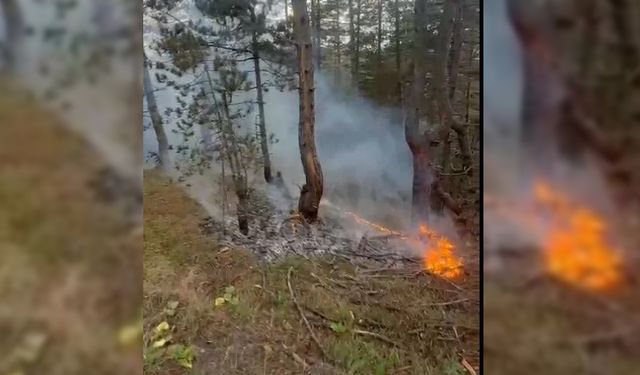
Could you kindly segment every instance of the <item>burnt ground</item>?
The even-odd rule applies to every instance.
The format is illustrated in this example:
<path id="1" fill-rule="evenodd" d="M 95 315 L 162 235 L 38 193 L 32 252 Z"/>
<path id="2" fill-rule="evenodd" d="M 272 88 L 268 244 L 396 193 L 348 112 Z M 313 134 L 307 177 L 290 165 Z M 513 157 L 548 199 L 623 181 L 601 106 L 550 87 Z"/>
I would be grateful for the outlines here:
<path id="1" fill-rule="evenodd" d="M 108 181 L 115 175 L 90 145 L 65 129 L 52 113 L 11 85 L 5 76 L 0 87 L 0 300 L 0 374 L 140 374 L 140 331 L 142 244 L 142 229 L 130 212 L 140 211 L 140 193 L 123 192 Z M 108 197 L 103 196 L 106 190 L 112 191 Z"/>
<path id="2" fill-rule="evenodd" d="M 467 276 L 453 283 L 422 272 L 420 262 L 402 256 L 393 263 L 377 261 L 376 256 L 355 256 L 359 243 L 329 241 L 334 250 L 311 256 L 300 248 L 299 255 L 292 251 L 268 261 L 256 249 L 268 239 L 236 245 L 221 233 L 199 205 L 185 194 L 183 190 L 156 171 L 146 171 L 144 178 L 144 291 L 145 373 L 158 374 L 468 374 L 463 362 L 478 369 L 479 309 L 477 251 L 467 259 Z"/>

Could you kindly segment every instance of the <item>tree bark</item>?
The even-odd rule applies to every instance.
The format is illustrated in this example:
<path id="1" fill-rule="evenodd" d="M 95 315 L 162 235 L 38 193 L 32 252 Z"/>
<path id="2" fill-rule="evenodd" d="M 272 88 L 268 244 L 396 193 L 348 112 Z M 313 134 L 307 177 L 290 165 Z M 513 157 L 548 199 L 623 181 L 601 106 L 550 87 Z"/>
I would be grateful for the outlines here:
<path id="1" fill-rule="evenodd" d="M 168 168 L 170 163 L 169 156 L 169 149 L 168 140 L 163 126 L 162 119 L 158 109 L 148 68 L 148 61 L 145 55 L 144 58 L 144 65 L 143 80 L 144 92 L 147 103 L 147 107 L 151 117 L 152 125 L 156 135 L 158 147 L 159 164 L 161 168 Z"/>
<path id="2" fill-rule="evenodd" d="M 382 60 L 382 19 L 383 2 L 382 0 L 378 0 L 377 7 L 377 52 L 376 50 L 377 56 L 378 64 L 381 64 Z"/>
<path id="3" fill-rule="evenodd" d="M 429 202 L 432 195 L 433 174 L 430 169 L 428 152 L 429 142 L 427 135 L 420 130 L 420 120 L 423 110 L 425 81 L 425 59 L 427 31 L 426 26 L 426 6 L 427 0 L 415 0 L 414 9 L 414 34 L 415 44 L 413 54 L 413 78 L 411 95 L 408 101 L 405 122 L 405 139 L 412 154 L 413 168 L 412 197 L 412 219 L 414 223 L 429 221 Z"/>
<path id="4" fill-rule="evenodd" d="M 243 174 L 243 170 L 240 159 L 240 151 L 237 143 L 229 110 L 231 98 L 227 92 L 221 92 L 222 102 L 222 106 L 219 106 L 216 98 L 214 89 L 207 65 L 205 64 L 205 71 L 211 92 L 211 96 L 214 103 L 214 109 L 218 118 L 219 128 L 219 137 L 222 147 L 222 157 L 227 159 L 231 172 L 234 190 L 238 201 L 236 208 L 236 212 L 239 229 L 242 234 L 247 235 L 249 228 L 248 204 L 249 196 L 247 182 L 247 177 Z M 223 185 L 223 199 L 226 200 L 226 187 Z"/>
<path id="5" fill-rule="evenodd" d="M 354 20 L 355 16 L 354 13 L 353 0 L 348 0 L 349 32 L 349 53 L 351 57 L 351 62 L 350 60 L 351 68 L 351 79 L 354 84 L 357 85 L 357 76 L 355 72 L 355 27 Z"/>
<path id="6" fill-rule="evenodd" d="M 630 23 L 636 20 L 627 17 L 634 12 L 630 12 L 630 7 L 627 0 L 609 0 L 613 16 L 613 20 L 619 44 L 619 50 L 622 72 L 630 72 L 638 68 L 639 59 L 638 52 L 634 44 L 633 32 Z"/>
<path id="7" fill-rule="evenodd" d="M 319 204 L 323 193 L 323 176 L 317 154 L 314 135 L 315 118 L 314 99 L 314 74 L 312 60 L 312 48 L 309 21 L 305 0 L 293 0 L 294 24 L 294 31 L 296 38 L 299 75 L 300 116 L 299 125 L 299 143 L 302 163 L 306 181 L 302 188 L 298 206 L 299 212 L 309 221 L 317 220 Z"/>
<path id="8" fill-rule="evenodd" d="M 1 48 L 0 52 L 4 57 L 5 65 L 2 69 L 8 72 L 13 72 L 16 68 L 18 63 L 17 58 L 17 50 L 21 45 L 22 38 L 24 31 L 24 19 L 23 19 L 18 0 L 0 0 L 0 4 L 2 8 L 5 27 L 5 40 L 4 44 L 0 43 Z"/>
<path id="9" fill-rule="evenodd" d="M 546 19 L 532 11 L 531 4 L 509 1 L 508 14 L 523 50 L 524 70 L 524 87 L 521 118 L 522 118 L 522 145 L 534 160 L 536 167 L 547 170 L 554 157 L 561 157 L 578 162 L 583 158 L 587 149 L 602 158 L 612 162 L 619 156 L 614 147 L 608 143 L 596 124 L 585 112 L 579 101 L 576 88 L 571 86 L 567 78 L 558 70 L 555 55 L 550 42 L 549 25 L 545 23 Z"/>
<path id="10" fill-rule="evenodd" d="M 455 11 L 459 8 L 461 0 L 446 0 L 444 4 L 444 8 L 438 30 L 438 45 L 436 51 L 436 66 L 433 73 L 433 82 L 438 111 L 438 116 L 441 122 L 440 137 L 440 141 L 444 141 L 449 136 L 447 135 L 452 128 L 456 133 L 462 158 L 463 169 L 468 170 L 471 164 L 471 156 L 465 126 L 460 123 L 453 118 L 453 112 L 450 97 L 451 88 L 447 71 L 447 63 L 449 55 L 449 47 L 451 43 L 451 37 L 452 23 Z M 457 65 L 458 61 L 453 61 L 451 65 Z M 459 52 L 454 55 L 459 58 Z"/>
<path id="11" fill-rule="evenodd" d="M 355 71 L 356 81 L 359 75 L 360 55 L 360 39 L 361 33 L 360 35 L 361 27 L 361 6 L 362 0 L 357 0 L 356 23 L 356 35 L 355 54 L 354 58 L 355 64 Z"/>
<path id="12" fill-rule="evenodd" d="M 336 83 L 339 84 L 340 82 L 341 56 L 341 43 L 340 36 L 341 38 L 340 19 L 339 20 L 340 14 L 339 1 L 336 1 L 335 18 L 335 41 L 336 65 L 335 69 L 336 75 Z"/>
<path id="13" fill-rule="evenodd" d="M 321 23 L 320 0 L 311 0 L 312 14 L 311 13 L 313 24 L 313 37 L 314 41 L 315 61 L 316 68 L 319 72 L 321 69 L 321 58 L 322 54 L 321 47 Z M 292 1 L 292 7 L 293 5 L 293 0 Z M 295 18 L 295 11 L 294 16 Z"/>
<path id="14" fill-rule="evenodd" d="M 289 0 L 284 0 L 285 12 L 285 23 L 288 24 L 289 17 L 289 13 L 288 8 L 289 10 L 288 1 Z"/>
<path id="15" fill-rule="evenodd" d="M 394 5 L 395 12 L 394 16 L 395 44 L 395 56 L 396 70 L 398 78 L 397 87 L 397 95 L 398 105 L 402 105 L 402 89 L 403 85 L 402 82 L 401 59 L 400 29 L 400 17 L 399 0 L 395 0 Z"/>
<path id="16" fill-rule="evenodd" d="M 257 97 L 257 101 L 259 112 L 259 120 L 260 142 L 263 161 L 263 169 L 265 181 L 268 183 L 272 183 L 272 177 L 270 156 L 268 146 L 268 137 L 266 127 L 262 82 L 259 49 L 257 32 L 255 30 L 252 34 L 252 48 L 256 86 Z M 255 15 L 252 10 L 251 18 L 255 24 Z"/>
<path id="17" fill-rule="evenodd" d="M 457 82 L 459 65 L 463 42 L 462 34 L 463 18 L 463 0 L 458 2 L 456 12 L 451 40 L 451 44 L 448 62 L 449 90 L 449 98 L 452 102 L 454 100 Z"/>

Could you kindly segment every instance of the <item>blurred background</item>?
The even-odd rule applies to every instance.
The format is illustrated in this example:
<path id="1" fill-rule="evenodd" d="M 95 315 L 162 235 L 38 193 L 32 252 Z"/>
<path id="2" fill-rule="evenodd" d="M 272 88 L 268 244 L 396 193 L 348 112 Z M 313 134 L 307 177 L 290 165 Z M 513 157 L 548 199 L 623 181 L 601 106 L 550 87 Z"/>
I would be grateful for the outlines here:
<path id="1" fill-rule="evenodd" d="M 83 1 L 1 0 L 0 5 L 0 299 L 0 374 L 141 374 L 142 211 L 141 184 L 142 156 L 142 57 L 141 2 L 115 0 Z"/>
<path id="2" fill-rule="evenodd" d="M 640 374 L 640 294 L 638 286 L 640 202 L 640 3 L 627 0 L 493 0 L 484 2 L 484 147 L 484 370 L 488 374 Z"/>

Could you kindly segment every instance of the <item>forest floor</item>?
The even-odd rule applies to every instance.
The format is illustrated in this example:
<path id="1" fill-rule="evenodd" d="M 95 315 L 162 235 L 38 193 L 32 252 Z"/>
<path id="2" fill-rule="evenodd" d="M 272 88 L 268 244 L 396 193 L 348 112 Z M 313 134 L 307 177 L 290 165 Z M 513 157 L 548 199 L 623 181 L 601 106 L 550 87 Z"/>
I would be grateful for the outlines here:
<path id="1" fill-rule="evenodd" d="M 468 374 L 465 364 L 478 370 L 479 336 L 479 300 L 477 271 L 457 285 L 416 270 L 378 272 L 360 269 L 344 259 L 327 256 L 315 257 L 291 257 L 269 264 L 261 262 L 246 250 L 221 246 L 214 235 L 204 234 L 199 225 L 207 216 L 198 203 L 188 197 L 180 187 L 155 170 L 144 172 L 144 290 L 145 374 L 420 374 Z"/>
<path id="2" fill-rule="evenodd" d="M 139 325 L 141 303 L 142 231 L 140 225 L 132 225 L 123 205 L 102 195 L 110 173 L 97 152 L 79 137 L 65 129 L 52 113 L 9 83 L 9 79 L 0 78 L 0 229 L 0 365 L 0 373 L 5 374 L 135 374 L 141 366 L 139 339 L 135 327 Z M 119 333 L 123 329 L 133 333 L 120 340 Z"/>

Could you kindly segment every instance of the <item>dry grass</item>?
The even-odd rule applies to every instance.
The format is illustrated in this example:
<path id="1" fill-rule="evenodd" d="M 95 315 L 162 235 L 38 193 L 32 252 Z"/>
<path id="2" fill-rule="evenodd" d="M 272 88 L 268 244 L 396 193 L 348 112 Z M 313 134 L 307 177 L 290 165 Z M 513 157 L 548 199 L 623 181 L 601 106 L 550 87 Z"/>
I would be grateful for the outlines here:
<path id="1" fill-rule="evenodd" d="M 328 258 L 316 259 L 290 258 L 276 264 L 261 264 L 241 249 L 220 248 L 214 238 L 200 234 L 199 220 L 205 217 L 204 212 L 175 185 L 154 171 L 145 173 L 145 279 L 144 298 L 145 332 L 148 339 L 157 325 L 164 321 L 171 325 L 173 342 L 197 347 L 193 370 L 182 369 L 170 355 L 157 358 L 146 357 L 145 369 L 149 374 L 184 373 L 207 374 L 440 374 L 465 374 L 459 354 L 476 366 L 478 354 L 478 294 L 457 289 L 448 283 L 425 275 L 400 275 L 396 273 L 366 273 L 343 260 Z M 287 274 L 293 268 L 290 281 L 292 290 L 322 349 L 314 342 L 293 301 L 287 283 Z M 227 303 L 215 308 L 213 300 L 224 295 L 228 286 L 233 286 L 237 304 Z M 174 314 L 166 312 L 170 301 L 180 302 Z M 448 305 L 436 303 L 462 300 Z"/>
<path id="2" fill-rule="evenodd" d="M 0 358 L 0 373 L 95 374 L 119 373 L 126 374 L 139 372 L 139 345 L 128 349 L 118 346 L 117 329 L 136 320 L 139 314 L 141 289 L 141 233 L 132 231 L 117 208 L 97 201 L 89 183 L 103 165 L 95 152 L 77 137 L 65 130 L 51 114 L 41 109 L 38 103 L 18 93 L 0 89 L 0 139 L 0 297 L 3 301 L 0 310 Z"/>

